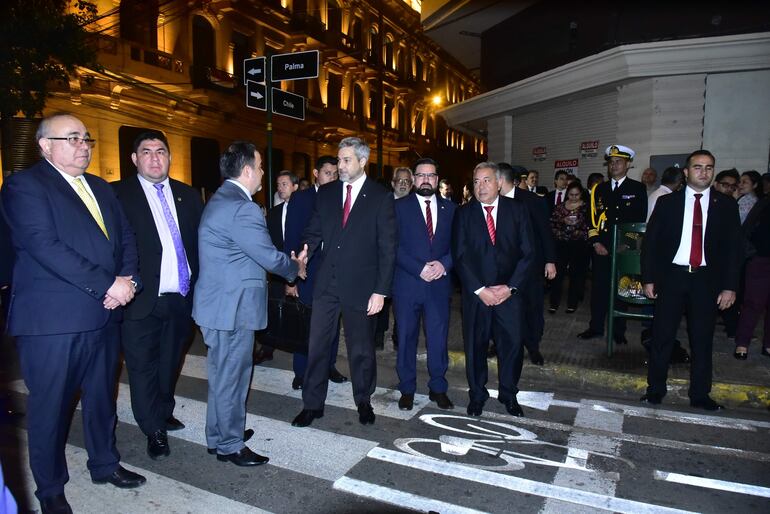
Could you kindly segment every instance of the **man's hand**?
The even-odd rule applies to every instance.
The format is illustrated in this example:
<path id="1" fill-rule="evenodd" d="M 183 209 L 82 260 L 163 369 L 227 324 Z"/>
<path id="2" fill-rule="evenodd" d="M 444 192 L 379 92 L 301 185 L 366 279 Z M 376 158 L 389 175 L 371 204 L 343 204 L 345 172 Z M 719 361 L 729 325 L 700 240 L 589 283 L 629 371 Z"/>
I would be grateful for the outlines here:
<path id="1" fill-rule="evenodd" d="M 643 290 L 646 297 L 650 299 L 655 299 L 657 298 L 657 294 L 655 291 L 654 283 L 648 283 L 643 285 Z"/>
<path id="2" fill-rule="evenodd" d="M 298 287 L 295 285 L 288 285 L 288 283 L 285 287 L 285 295 L 288 296 L 298 297 Z"/>
<path id="3" fill-rule="evenodd" d="M 602 256 L 607 256 L 609 253 L 606 248 L 602 243 L 596 242 L 598 243 L 594 243 L 593 247 L 596 254 Z"/>
<path id="4" fill-rule="evenodd" d="M 135 287 L 132 281 L 131 283 L 132 276 L 118 276 L 106 293 L 103 303 L 104 307 L 111 310 L 120 305 L 124 306 L 133 299 L 135 292 Z"/>
<path id="5" fill-rule="evenodd" d="M 442 263 L 438 261 L 431 261 L 426 264 L 421 272 L 420 276 L 424 281 L 429 282 L 441 278 L 445 273 L 445 269 Z"/>
<path id="6" fill-rule="evenodd" d="M 718 295 L 717 302 L 719 310 L 726 310 L 734 304 L 736 297 L 736 291 L 724 290 Z"/>
<path id="7" fill-rule="evenodd" d="M 485 287 L 479 292 L 478 296 L 485 305 L 490 307 L 498 304 L 498 299 L 491 287 Z"/>
<path id="8" fill-rule="evenodd" d="M 384 305 L 385 296 L 375 293 L 370 296 L 367 307 L 367 315 L 371 316 L 376 314 L 380 312 Z"/>
<path id="9" fill-rule="evenodd" d="M 504 302 L 512 296 L 511 290 L 509 286 L 503 284 L 489 287 L 488 289 L 491 289 L 497 301 L 496 305 L 502 304 Z"/>
<path id="10" fill-rule="evenodd" d="M 556 267 L 554 263 L 545 263 L 544 275 L 546 279 L 551 280 L 556 276 L 557 270 L 556 272 Z"/>
<path id="11" fill-rule="evenodd" d="M 302 279 L 306 279 L 307 275 L 306 265 L 308 260 L 307 255 L 307 245 L 305 244 L 302 251 L 297 256 L 293 250 L 291 253 L 291 259 L 298 264 L 298 269 L 297 276 Z"/>

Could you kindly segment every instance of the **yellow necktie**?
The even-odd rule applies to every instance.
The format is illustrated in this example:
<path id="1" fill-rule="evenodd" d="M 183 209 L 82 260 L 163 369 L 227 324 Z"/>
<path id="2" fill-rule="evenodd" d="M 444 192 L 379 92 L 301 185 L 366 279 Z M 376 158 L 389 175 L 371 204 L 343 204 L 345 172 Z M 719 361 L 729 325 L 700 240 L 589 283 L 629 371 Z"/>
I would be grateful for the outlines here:
<path id="1" fill-rule="evenodd" d="M 109 239 L 108 233 L 96 201 L 86 189 L 82 181 L 82 177 L 77 177 L 74 181 L 76 192 L 81 199 L 104 234 Z"/>

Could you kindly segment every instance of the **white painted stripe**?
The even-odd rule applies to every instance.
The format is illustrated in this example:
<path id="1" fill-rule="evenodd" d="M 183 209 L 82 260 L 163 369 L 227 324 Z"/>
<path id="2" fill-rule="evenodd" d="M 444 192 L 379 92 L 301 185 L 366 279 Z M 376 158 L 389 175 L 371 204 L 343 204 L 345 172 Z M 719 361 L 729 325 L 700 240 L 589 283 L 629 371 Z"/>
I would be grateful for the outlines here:
<path id="1" fill-rule="evenodd" d="M 527 391 L 519 391 L 517 395 L 516 395 L 518 403 L 522 406 L 533 408 L 538 410 L 547 411 L 554 402 L 554 393 Z M 488 389 L 489 397 L 497 400 L 499 392 L 495 389 Z"/>
<path id="2" fill-rule="evenodd" d="M 587 491 L 558 486 L 470 467 L 463 465 L 431 458 L 411 455 L 377 447 L 369 452 L 368 457 L 411 468 L 505 489 L 517 492 L 562 500 L 571 504 L 582 505 L 615 512 L 634 514 L 685 513 L 690 512 L 636 501 L 612 497 Z"/>
<path id="3" fill-rule="evenodd" d="M 726 416 L 717 416 L 692 413 L 685 413 L 657 408 L 635 407 L 616 403 L 593 401 L 594 409 L 598 411 L 606 411 L 621 412 L 625 415 L 667 421 L 706 426 L 750 431 L 754 431 L 758 428 L 770 428 L 770 423 L 766 422 L 746 419 L 733 418 Z"/>
<path id="4" fill-rule="evenodd" d="M 246 426 L 254 429 L 255 433 L 247 445 L 255 451 L 270 458 L 270 465 L 326 480 L 333 481 L 345 475 L 351 468 L 365 457 L 368 451 L 375 447 L 378 443 L 366 440 L 316 429 L 311 427 L 301 428 L 292 427 L 289 423 L 247 413 Z M 174 438 L 182 439 L 206 447 L 205 431 L 206 403 L 178 396 L 176 400 L 175 415 L 187 425 L 184 429 L 168 433 L 172 451 Z M 130 405 L 130 393 L 128 384 L 120 383 L 117 404 L 117 414 L 120 422 L 136 425 Z M 9 384 L 14 390 L 26 394 L 27 390 L 22 380 L 18 380 Z M 204 453 L 208 458 L 214 458 Z"/>
<path id="5" fill-rule="evenodd" d="M 260 391 L 302 400 L 302 390 L 292 390 L 291 384 L 294 377 L 293 371 L 261 366 L 254 366 L 253 371 L 251 388 Z M 431 403 L 426 395 L 415 394 L 413 411 L 403 411 L 399 409 L 397 404 L 400 397 L 400 391 L 377 387 L 371 401 L 375 414 L 391 418 L 406 420 L 412 418 L 424 407 Z M 330 383 L 325 404 L 357 411 L 352 392 L 352 385 L 349 381 L 341 384 Z M 182 375 L 198 379 L 207 379 L 206 356 L 187 355 L 182 370 Z"/>
<path id="6" fill-rule="evenodd" d="M 770 488 L 745 484 L 693 476 L 655 470 L 654 475 L 654 479 L 682 484 L 730 492 L 763 497 L 770 498 Z"/>
<path id="7" fill-rule="evenodd" d="M 125 468 L 143 475 L 147 480 L 146 484 L 136 489 L 120 489 L 110 485 L 97 485 L 92 483 L 87 467 L 87 450 L 68 444 L 65 450 L 70 479 L 65 488 L 65 495 L 75 512 L 138 514 L 152 513 L 177 514 L 196 512 L 201 513 L 224 512 L 231 514 L 269 514 L 269 512 L 193 486 L 140 468 L 122 463 Z M 34 481 L 28 466 L 24 466 L 22 482 L 25 488 L 24 493 L 30 506 L 38 505 L 34 495 Z M 20 455 L 24 462 L 28 462 L 26 431 L 19 430 L 19 439 L 22 441 Z"/>
<path id="8" fill-rule="evenodd" d="M 334 489 L 350 493 L 359 496 L 373 499 L 385 503 L 420 512 L 439 512 L 443 514 L 483 514 L 483 511 L 471 509 L 413 494 L 346 477 L 342 477 L 333 484 Z"/>

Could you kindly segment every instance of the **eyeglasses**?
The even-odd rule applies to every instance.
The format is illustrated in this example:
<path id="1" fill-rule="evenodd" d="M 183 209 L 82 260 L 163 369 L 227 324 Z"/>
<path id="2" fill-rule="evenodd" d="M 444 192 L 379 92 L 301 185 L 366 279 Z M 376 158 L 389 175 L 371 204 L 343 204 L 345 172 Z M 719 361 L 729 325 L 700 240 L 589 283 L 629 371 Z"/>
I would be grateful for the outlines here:
<path id="1" fill-rule="evenodd" d="M 417 179 L 423 179 L 432 180 L 437 178 L 439 176 L 435 173 L 418 173 L 413 176 Z"/>
<path id="2" fill-rule="evenodd" d="M 408 179 L 398 179 L 400 180 L 396 180 L 395 183 L 400 185 L 403 184 L 412 184 L 412 180 Z"/>
<path id="3" fill-rule="evenodd" d="M 96 145 L 96 140 L 91 138 L 86 138 L 78 136 L 69 136 L 65 137 L 48 137 L 45 139 L 52 140 L 56 140 L 67 141 L 71 146 L 76 147 L 84 143 L 88 146 L 92 148 Z"/>
<path id="4" fill-rule="evenodd" d="M 717 182 L 720 186 L 726 189 L 736 190 L 738 186 L 736 185 L 738 184 L 732 184 L 734 183 L 719 181 L 721 182 Z"/>

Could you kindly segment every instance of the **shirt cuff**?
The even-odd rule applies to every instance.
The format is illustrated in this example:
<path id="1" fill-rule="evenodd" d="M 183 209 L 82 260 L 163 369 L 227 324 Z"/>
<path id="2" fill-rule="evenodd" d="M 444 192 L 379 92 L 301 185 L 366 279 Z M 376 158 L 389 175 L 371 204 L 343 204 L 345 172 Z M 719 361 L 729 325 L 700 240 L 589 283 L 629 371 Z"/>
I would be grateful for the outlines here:
<path id="1" fill-rule="evenodd" d="M 486 286 L 482 286 L 482 287 L 478 289 L 475 292 L 474 290 L 474 294 L 479 295 L 482 290 L 485 289 Z"/>

